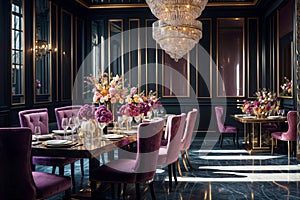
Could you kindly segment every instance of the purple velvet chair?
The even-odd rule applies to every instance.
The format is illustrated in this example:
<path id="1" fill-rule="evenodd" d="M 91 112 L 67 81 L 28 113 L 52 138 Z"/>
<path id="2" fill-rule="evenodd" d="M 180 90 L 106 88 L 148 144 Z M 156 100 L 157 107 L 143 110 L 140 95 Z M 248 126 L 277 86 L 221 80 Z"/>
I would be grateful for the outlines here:
<path id="1" fill-rule="evenodd" d="M 135 159 L 121 158 L 123 159 L 115 160 L 111 161 L 106 164 L 99 167 L 92 171 L 91 178 L 92 181 L 108 182 L 113 183 L 135 183 L 136 189 L 136 199 L 140 199 L 139 184 L 141 183 L 148 182 L 150 187 L 152 199 L 155 199 L 153 184 L 152 180 L 153 180 L 156 171 L 157 161 L 162 135 L 164 124 L 164 120 L 157 120 L 157 121 L 141 123 L 138 127 L 137 136 L 137 151 Z M 123 152 L 123 156 L 125 155 Z M 131 154 L 130 152 L 127 153 Z"/>
<path id="2" fill-rule="evenodd" d="M 276 141 L 276 147 L 277 145 L 277 140 L 286 141 L 288 142 L 288 160 L 290 157 L 290 141 L 292 147 L 292 142 L 297 140 L 297 111 L 289 111 L 287 114 L 288 130 L 285 132 L 274 132 L 271 134 L 272 144 L 271 150 L 271 154 L 273 154 L 274 142 L 274 138 Z"/>
<path id="3" fill-rule="evenodd" d="M 0 170 L 0 199 L 11 200 L 23 200 L 44 199 L 65 191 L 66 197 L 70 199 L 71 178 L 40 172 L 32 172 L 31 167 L 31 142 L 32 136 L 31 129 L 27 128 L 0 128 L 0 155 L 1 159 Z"/>
<path id="4" fill-rule="evenodd" d="M 183 135 L 181 139 L 181 149 L 180 147 L 182 161 L 186 171 L 189 171 L 187 166 L 186 162 L 186 160 L 191 168 L 192 168 L 192 165 L 191 165 L 188 153 L 188 149 L 190 148 L 191 143 L 194 129 L 197 117 L 198 111 L 197 109 L 193 109 L 192 111 L 189 111 L 187 115 L 185 129 Z M 178 169 L 180 176 L 182 176 L 181 167 L 180 169 L 180 164 L 178 161 Z"/>
<path id="5" fill-rule="evenodd" d="M 183 113 L 181 115 L 177 115 L 171 116 L 168 118 L 164 138 L 166 138 L 168 142 L 166 146 L 161 146 L 159 150 L 159 154 L 157 164 L 160 165 L 167 165 L 168 167 L 169 183 L 169 191 L 172 191 L 172 170 L 175 181 L 176 186 L 177 184 L 176 170 L 176 166 L 175 164 L 178 160 L 178 155 L 180 151 L 181 147 L 181 139 L 183 135 L 185 125 L 186 121 L 186 115 L 187 114 Z"/>
<path id="6" fill-rule="evenodd" d="M 59 107 L 54 109 L 57 123 L 57 126 L 59 130 L 63 130 L 62 126 L 61 128 L 61 123 L 63 118 L 69 118 L 74 116 L 76 117 L 78 112 L 81 107 L 81 105 L 73 105 L 69 106 Z M 83 177 L 84 174 L 84 160 L 82 159 L 80 159 L 81 167 L 81 171 Z"/>
<path id="7" fill-rule="evenodd" d="M 215 112 L 217 121 L 218 129 L 220 133 L 220 145 L 222 148 L 223 139 L 223 135 L 226 134 L 232 134 L 233 136 L 233 142 L 235 145 L 235 138 L 237 141 L 237 147 L 239 146 L 238 143 L 238 131 L 236 127 L 232 126 L 225 125 L 224 122 L 223 116 L 224 108 L 220 106 L 216 106 L 215 108 Z"/>
<path id="8" fill-rule="evenodd" d="M 21 127 L 29 127 L 32 131 L 33 133 L 34 127 L 35 126 L 40 126 L 41 128 L 41 134 L 48 134 L 49 132 L 48 123 L 49 121 L 48 116 L 48 112 L 47 108 L 42 108 L 40 109 L 35 109 L 20 111 L 19 114 L 19 118 Z M 53 166 L 52 174 L 53 173 L 55 173 L 55 167 L 58 166 L 59 168 L 59 173 L 60 175 L 64 175 L 64 166 L 70 164 L 71 164 L 71 174 L 73 182 L 74 184 L 74 162 L 78 160 L 79 160 L 79 158 L 75 158 L 55 157 L 33 156 L 32 159 L 32 164 L 34 165 L 38 165 Z"/>

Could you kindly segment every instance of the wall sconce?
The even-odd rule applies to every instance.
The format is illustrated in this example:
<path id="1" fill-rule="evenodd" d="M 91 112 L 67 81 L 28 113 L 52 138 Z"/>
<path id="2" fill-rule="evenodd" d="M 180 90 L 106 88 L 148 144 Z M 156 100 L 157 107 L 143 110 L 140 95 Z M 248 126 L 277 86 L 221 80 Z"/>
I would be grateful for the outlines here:
<path id="1" fill-rule="evenodd" d="M 36 57 L 39 58 L 46 55 L 46 54 L 52 52 L 50 51 L 55 51 L 56 53 L 57 49 L 58 48 L 53 49 L 51 48 L 51 44 L 48 44 L 47 41 L 43 40 L 36 40 L 35 47 L 35 49 Z"/>

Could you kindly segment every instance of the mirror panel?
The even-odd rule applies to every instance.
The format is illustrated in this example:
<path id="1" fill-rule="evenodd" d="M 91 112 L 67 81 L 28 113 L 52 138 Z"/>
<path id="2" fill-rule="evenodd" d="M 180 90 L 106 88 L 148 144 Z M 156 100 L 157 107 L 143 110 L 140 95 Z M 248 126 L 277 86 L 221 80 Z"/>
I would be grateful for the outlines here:
<path id="1" fill-rule="evenodd" d="M 51 101 L 51 97 L 52 89 L 51 85 L 52 81 L 51 80 L 52 76 L 51 71 L 51 53 L 50 55 L 51 47 L 50 12 L 50 4 L 48 0 L 36 0 L 35 3 L 35 43 L 34 66 L 35 64 L 34 71 L 34 83 L 35 99 L 35 103 L 43 102 L 47 102 Z"/>
<path id="2" fill-rule="evenodd" d="M 24 21 L 23 4 L 23 0 L 12 0 L 11 15 L 11 76 L 12 104 L 25 104 L 25 76 L 24 53 Z"/>
<path id="3" fill-rule="evenodd" d="M 108 62 L 109 68 L 108 70 L 110 75 L 112 73 L 113 76 L 117 75 L 116 74 L 124 76 L 124 66 L 123 43 L 123 20 L 121 19 L 110 19 L 108 22 L 108 39 L 109 37 L 108 44 Z"/>
<path id="4" fill-rule="evenodd" d="M 244 61 L 244 19 L 240 18 L 225 18 L 223 19 L 218 19 L 217 22 L 217 86 L 217 97 L 244 97 L 245 72 Z"/>
<path id="5" fill-rule="evenodd" d="M 279 50 L 276 52 L 280 54 L 276 57 L 279 58 L 277 66 L 278 80 L 277 78 L 278 88 L 278 93 L 280 97 L 284 97 L 291 98 L 292 96 L 292 87 L 290 87 L 290 81 L 292 81 L 293 73 L 292 74 L 293 64 L 293 20 L 294 0 L 290 0 L 286 5 L 281 8 L 277 14 L 278 20 L 277 33 Z"/>

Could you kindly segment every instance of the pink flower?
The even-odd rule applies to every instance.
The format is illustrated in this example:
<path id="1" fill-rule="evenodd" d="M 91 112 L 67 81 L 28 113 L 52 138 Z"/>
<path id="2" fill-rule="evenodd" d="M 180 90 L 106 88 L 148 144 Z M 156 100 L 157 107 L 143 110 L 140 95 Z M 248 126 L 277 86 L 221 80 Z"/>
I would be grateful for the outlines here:
<path id="1" fill-rule="evenodd" d="M 115 88 L 111 88 L 110 87 L 109 92 L 112 96 L 116 94 L 116 89 Z"/>
<path id="2" fill-rule="evenodd" d="M 130 94 L 133 95 L 137 93 L 137 88 L 136 87 L 132 87 L 130 91 Z"/>

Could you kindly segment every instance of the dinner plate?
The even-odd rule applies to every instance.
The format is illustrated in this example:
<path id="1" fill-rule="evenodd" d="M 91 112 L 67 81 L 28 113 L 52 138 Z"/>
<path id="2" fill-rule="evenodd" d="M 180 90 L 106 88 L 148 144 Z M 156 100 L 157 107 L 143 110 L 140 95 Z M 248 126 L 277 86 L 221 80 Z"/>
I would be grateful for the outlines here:
<path id="1" fill-rule="evenodd" d="M 253 116 L 245 116 L 242 118 L 247 119 L 255 119 L 257 117 Z"/>
<path id="2" fill-rule="evenodd" d="M 247 115 L 243 114 L 236 114 L 233 116 L 238 117 L 243 117 Z"/>
<path id="3" fill-rule="evenodd" d="M 36 139 L 40 140 L 44 140 L 53 139 L 54 137 L 54 135 L 52 134 L 46 134 L 42 135 L 34 135 L 33 137 Z"/>
<path id="4" fill-rule="evenodd" d="M 269 116 L 266 118 L 271 119 L 277 119 L 281 117 L 279 116 Z"/>
<path id="5" fill-rule="evenodd" d="M 46 147 L 69 147 L 75 145 L 73 144 L 77 144 L 76 143 L 69 140 L 47 140 L 49 141 L 45 141 L 44 143 Z"/>
<path id="6" fill-rule="evenodd" d="M 117 134 L 106 134 L 108 135 L 104 135 L 101 137 L 108 139 L 119 139 L 125 136 Z"/>
<path id="7" fill-rule="evenodd" d="M 64 133 L 64 130 L 52 130 L 53 133 L 60 135 L 64 135 L 65 131 Z M 67 129 L 66 134 L 71 134 L 72 132 L 72 130 L 68 130 Z"/>
<path id="8" fill-rule="evenodd" d="M 125 130 L 122 132 L 128 135 L 132 135 L 137 133 L 137 130 Z"/>

